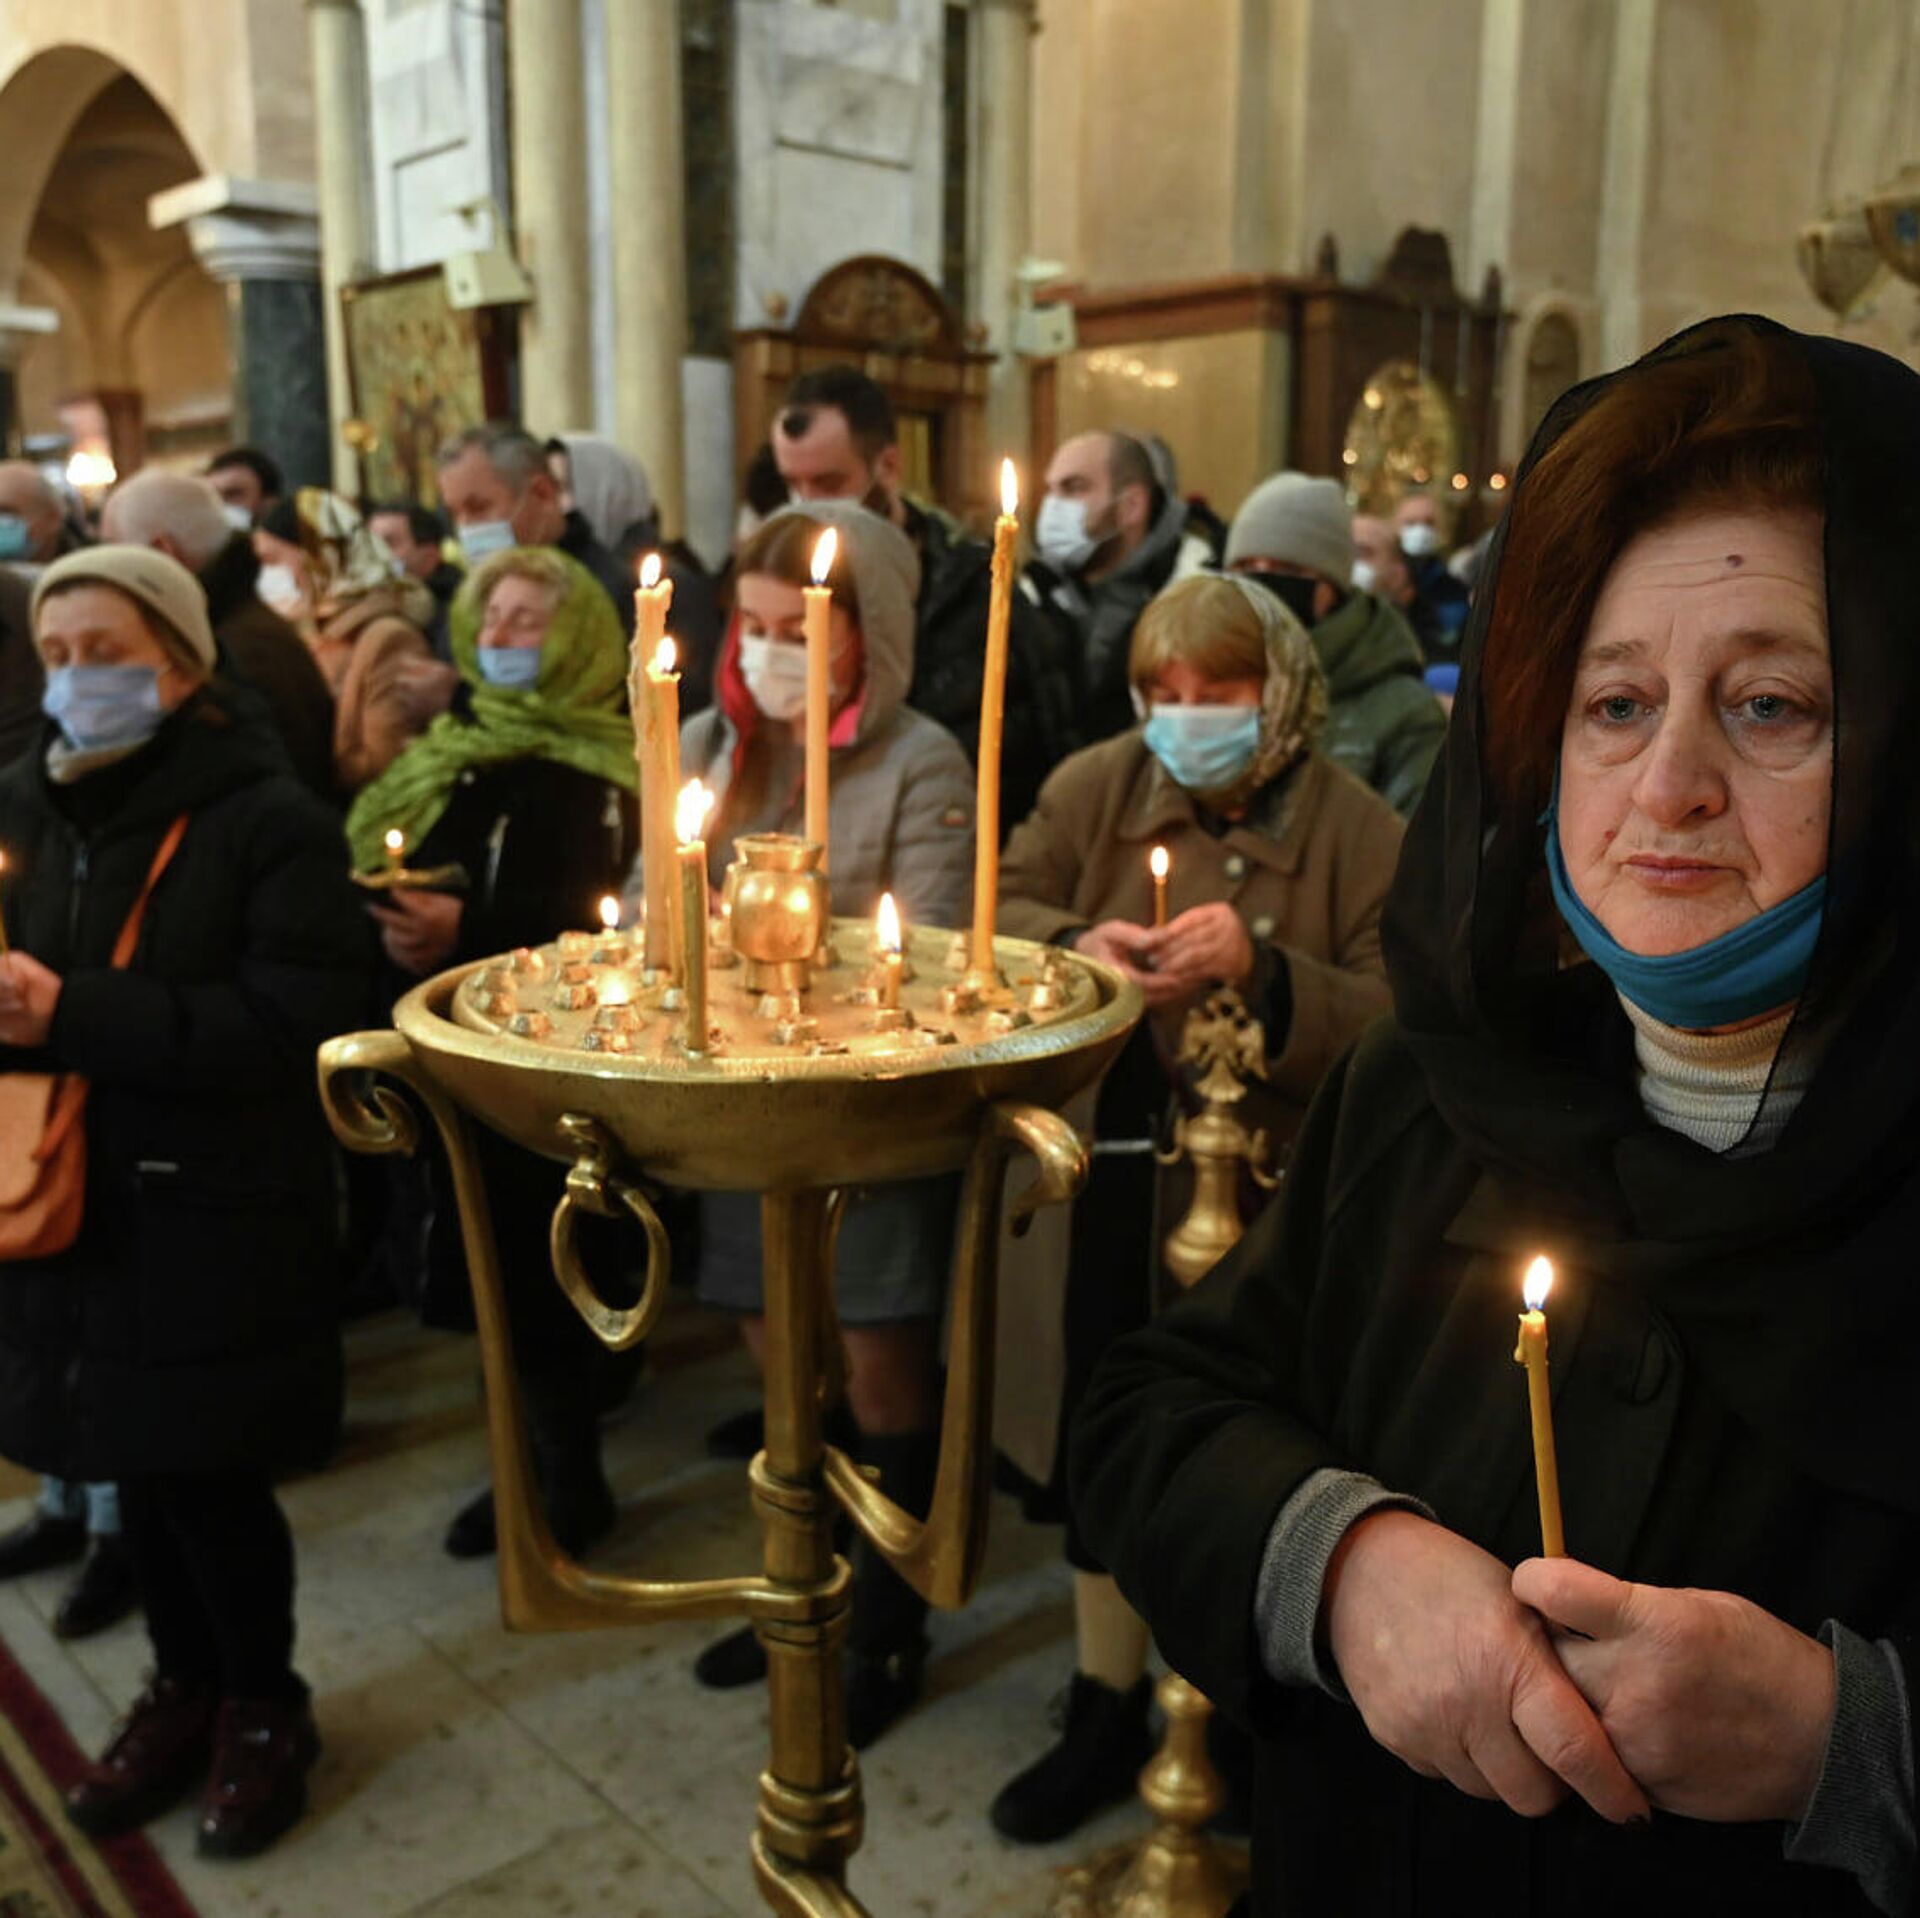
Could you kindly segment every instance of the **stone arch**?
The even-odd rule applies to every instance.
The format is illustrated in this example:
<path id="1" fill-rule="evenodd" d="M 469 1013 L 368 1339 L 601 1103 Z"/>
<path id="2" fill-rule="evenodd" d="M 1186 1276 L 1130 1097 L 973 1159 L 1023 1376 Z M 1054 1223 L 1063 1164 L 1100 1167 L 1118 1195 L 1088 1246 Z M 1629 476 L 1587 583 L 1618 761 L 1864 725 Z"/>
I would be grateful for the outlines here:
<path id="1" fill-rule="evenodd" d="M 1593 316 L 1585 304 L 1563 295 L 1551 294 L 1538 297 L 1523 308 L 1513 329 L 1504 374 L 1503 436 L 1507 463 L 1517 462 L 1544 414 L 1561 393 L 1584 376 L 1591 350 Z"/>

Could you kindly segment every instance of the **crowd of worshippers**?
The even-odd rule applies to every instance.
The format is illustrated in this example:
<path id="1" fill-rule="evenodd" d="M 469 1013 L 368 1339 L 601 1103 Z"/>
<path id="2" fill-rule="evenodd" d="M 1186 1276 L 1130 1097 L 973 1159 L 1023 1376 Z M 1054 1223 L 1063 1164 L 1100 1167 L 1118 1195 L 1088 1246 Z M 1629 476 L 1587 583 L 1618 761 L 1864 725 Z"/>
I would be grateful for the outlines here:
<path id="1" fill-rule="evenodd" d="M 1058 1724 L 1015 1729 L 982 1809 L 1010 1842 L 1056 1841 L 1129 1792 L 1150 1749 L 1150 1641 L 1212 1695 L 1228 1825 L 1253 1826 L 1259 1911 L 1422 1911 L 1417 1886 L 1500 1884 L 1499 1912 L 1598 1912 L 1662 1883 L 1751 1912 L 1909 1910 L 1915 1879 L 1909 1653 L 1920 1561 L 1898 1420 L 1914 1372 L 1897 1207 L 1913 1187 L 1911 837 L 1889 720 L 1913 695 L 1905 623 L 1920 594 L 1920 379 L 1884 357 L 1730 321 L 1698 330 L 1551 413 L 1496 538 L 1447 554 L 1450 503 L 1414 492 L 1386 519 L 1355 516 L 1339 481 L 1282 471 L 1222 516 L 1181 494 L 1170 448 L 1118 429 L 1069 438 L 1050 458 L 1010 623 L 998 915 L 1006 934 L 1078 948 L 1139 985 L 1147 1015 L 1083 1114 L 1092 1171 L 1062 1239 L 1010 1253 L 1000 1471 L 1032 1520 L 1064 1526 L 1076 1645 Z M 435 1329 L 474 1328 L 444 1164 L 332 1154 L 312 1085 L 315 1046 L 373 1020 L 422 977 L 589 924 L 602 895 L 641 898 L 629 675 L 636 563 L 657 550 L 673 580 L 687 769 L 718 795 L 706 843 L 716 889 L 742 835 L 802 829 L 805 587 L 819 532 L 833 526 L 830 811 L 835 912 L 969 924 L 990 549 L 908 484 L 892 407 L 864 373 L 833 366 L 796 381 L 753 468 L 724 565 L 663 539 L 645 471 L 603 438 L 482 425 L 440 450 L 437 510 L 287 487 L 258 449 L 126 479 L 88 524 L 30 464 L 0 465 L 0 1119 L 0 1207 L 62 1073 L 85 1078 L 86 1209 L 71 1245 L 0 1271 L 0 1455 L 43 1475 L 33 1516 L 0 1540 L 0 1577 L 73 1566 L 54 1629 L 81 1638 L 144 1609 L 154 1675 L 68 1802 L 83 1829 L 122 1831 L 198 1790 L 204 1852 L 258 1852 L 300 1818 L 320 1733 L 294 1659 L 295 1547 L 274 1483 L 325 1466 L 342 1426 L 344 1316 L 403 1305 Z M 931 1498 L 956 1178 L 853 1190 L 835 1253 L 845 1381 L 830 1432 L 909 1511 Z M 548 1275 L 557 1166 L 482 1137 L 540 1492 L 555 1540 L 587 1557 L 616 1525 L 601 1438 L 644 1358 L 605 1350 Z M 1261 1022 L 1265 1060 L 1245 1108 L 1290 1168 L 1284 1190 L 1215 1275 L 1170 1305 L 1157 1146 L 1191 1093 L 1177 1063 L 1184 1015 L 1224 984 Z M 1575 1562 L 1541 1564 L 1510 1349 L 1519 1257 L 1548 1245 L 1586 1292 L 1554 1333 Z M 868 1747 L 920 1701 L 932 1643 L 922 1600 L 856 1539 L 845 1673 L 849 1742 Z M 672 1200 L 675 1266 L 762 1351 L 760 1212 L 745 1194 Z M 755 1685 L 767 1658 L 750 1627 L 698 1655 L 702 1685 Z M 416 868 L 459 870 L 460 886 L 358 891 L 397 828 Z M 447 1553 L 494 1550 L 487 1488 L 447 1517 Z M 705 1434 L 717 1456 L 752 1456 L 757 1414 Z M 1156 925 L 1147 854 L 1171 853 L 1171 907 Z M 635 1278 L 612 1243 L 592 1248 L 609 1298 Z"/>

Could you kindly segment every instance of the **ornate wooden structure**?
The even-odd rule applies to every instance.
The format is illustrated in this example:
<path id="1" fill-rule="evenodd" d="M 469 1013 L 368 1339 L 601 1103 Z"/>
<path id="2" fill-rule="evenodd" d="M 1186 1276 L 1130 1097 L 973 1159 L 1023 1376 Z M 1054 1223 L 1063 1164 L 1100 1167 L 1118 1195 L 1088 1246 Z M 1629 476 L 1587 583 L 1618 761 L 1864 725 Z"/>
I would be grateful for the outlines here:
<path id="1" fill-rule="evenodd" d="M 992 512 L 993 463 L 983 437 L 990 354 L 981 352 L 933 284 L 911 266 L 881 255 L 863 255 L 832 268 L 814 285 L 790 328 L 776 324 L 735 334 L 736 469 L 743 471 L 766 438 L 795 376 L 826 364 L 858 365 L 888 392 L 899 418 L 906 484 L 969 520 L 985 520 Z"/>

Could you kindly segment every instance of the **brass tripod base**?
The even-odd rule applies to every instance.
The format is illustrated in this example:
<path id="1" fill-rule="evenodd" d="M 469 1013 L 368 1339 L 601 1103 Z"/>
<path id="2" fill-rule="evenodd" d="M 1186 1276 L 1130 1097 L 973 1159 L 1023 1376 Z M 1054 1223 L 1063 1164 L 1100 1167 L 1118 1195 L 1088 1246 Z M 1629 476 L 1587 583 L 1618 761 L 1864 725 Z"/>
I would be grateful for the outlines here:
<path id="1" fill-rule="evenodd" d="M 1206 1724 L 1213 1711 L 1207 1698 L 1178 1674 L 1168 1674 L 1155 1690 L 1168 1725 L 1161 1747 L 1141 1773 L 1140 1794 L 1157 1821 L 1145 1841 L 1119 1843 L 1067 1874 L 1052 1904 L 1049 1918 L 1221 1918 L 1248 1883 L 1246 1854 L 1214 1842 L 1203 1829 L 1223 1803 L 1222 1785 L 1206 1751 Z"/>

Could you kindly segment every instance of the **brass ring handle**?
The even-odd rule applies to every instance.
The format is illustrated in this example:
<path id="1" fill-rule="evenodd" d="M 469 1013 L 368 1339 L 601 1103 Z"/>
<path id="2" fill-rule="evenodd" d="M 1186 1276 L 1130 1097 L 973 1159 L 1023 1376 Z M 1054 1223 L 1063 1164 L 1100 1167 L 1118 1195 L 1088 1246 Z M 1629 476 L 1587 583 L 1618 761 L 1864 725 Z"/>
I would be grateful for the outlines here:
<path id="1" fill-rule="evenodd" d="M 556 1279 L 587 1326 L 608 1350 L 622 1353 L 641 1343 L 655 1327 L 667 1301 L 671 1272 L 671 1248 L 667 1230 L 647 1196 L 638 1186 L 612 1173 L 613 1141 L 595 1120 L 571 1113 L 560 1120 L 560 1131 L 574 1142 L 579 1155 L 567 1175 L 566 1188 L 554 1212 L 550 1230 L 551 1258 Z M 577 1218 L 584 1211 L 600 1217 L 616 1217 L 621 1208 L 641 1225 L 647 1241 L 647 1256 L 639 1301 L 625 1310 L 607 1304 L 596 1291 L 579 1256 L 576 1235 Z"/>

